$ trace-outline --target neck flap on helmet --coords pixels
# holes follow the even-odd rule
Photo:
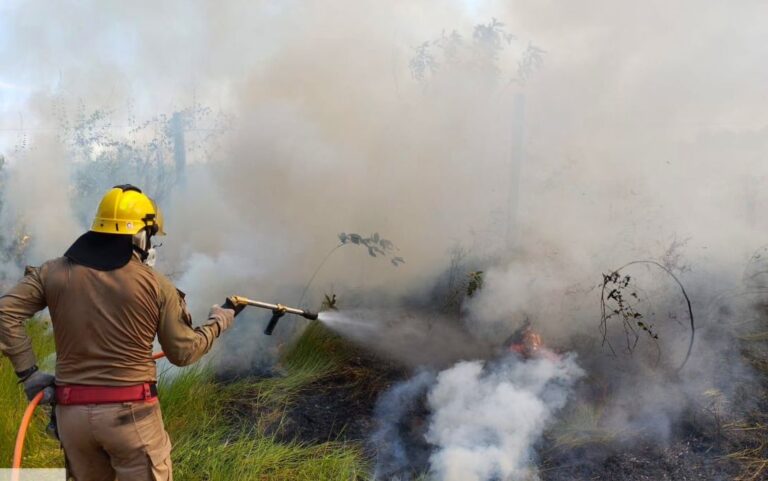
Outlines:
[[[102,271],[109,271],[123,267],[130,261],[134,248],[132,235],[123,235],[107,234],[89,231],[78,238],[63,255],[74,263]]]

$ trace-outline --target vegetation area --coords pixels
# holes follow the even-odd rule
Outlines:
[[[0,357],[0,412],[4,413],[0,418],[0,468],[10,467],[18,428],[27,405],[26,397],[10,363],[6,357]],[[48,416],[39,408],[27,433],[24,466],[32,468],[55,467],[63,466],[63,457],[60,451],[58,442],[47,436],[45,429],[48,423]],[[28,323],[28,331],[32,337],[34,350],[38,357],[38,362],[42,369],[49,370],[54,367],[45,361],[54,351],[53,337],[49,334],[49,325],[46,321],[36,320]]]
[[[176,480],[368,480],[372,469],[372,458],[363,441],[370,428],[362,430],[363,436],[313,436],[296,429],[295,420],[318,415],[343,419],[364,418],[370,421],[370,404],[357,405],[354,397],[365,396],[373,401],[389,384],[383,365],[360,362],[360,352],[315,322],[294,343],[284,348],[278,367],[279,376],[266,374],[236,379],[218,379],[211,369],[200,365],[161,374],[160,394],[166,427],[175,443],[172,455]],[[574,470],[560,462],[592,446],[611,447],[622,434],[605,429],[601,422],[600,403],[576,403],[564,412],[564,418],[548,432],[540,463],[542,479],[622,479],[627,466],[663,480],[698,472],[694,465],[729,472],[731,480],[762,480],[768,472],[768,457],[766,408],[768,401],[768,368],[768,317],[759,316],[733,333],[742,347],[741,355],[752,363],[759,382],[750,386],[748,400],[726,405],[719,393],[712,393],[712,404],[698,406],[686,417],[690,436],[670,446],[638,447],[627,452],[620,450],[579,473],[563,478],[563,469]],[[9,467],[16,431],[27,402],[7,359],[0,360],[0,407],[6,415],[0,418],[0,467]],[[44,407],[37,412],[26,441],[24,467],[56,467],[64,465],[58,443],[46,436],[47,414]],[[47,319],[35,319],[28,324],[41,365],[49,370],[53,347]],[[598,469],[599,476],[587,469]]]
[[[340,340],[317,324],[312,324],[298,340],[286,350],[281,362],[285,376],[258,379],[248,378],[225,383],[217,381],[209,368],[193,366],[176,371],[174,376],[162,375],[159,385],[161,402],[166,426],[174,443],[173,458],[175,480],[229,480],[233,479],[274,480],[354,480],[364,478],[369,469],[362,447],[356,443],[333,440],[311,444],[283,439],[271,426],[280,425],[285,411],[307,386],[345,367],[350,351]],[[15,374],[6,358],[0,361],[0,408],[5,414],[0,420],[0,467],[10,467],[14,439],[26,402],[23,392],[16,384]],[[39,408],[28,434],[24,456],[24,467],[63,467],[63,458],[57,442],[47,437],[44,430],[49,416]],[[53,352],[53,344],[46,321],[36,320],[29,323],[38,356],[43,359]],[[255,410],[249,413],[242,409],[243,404]]]
[[[736,481],[751,481],[768,478],[768,317],[762,315],[747,322],[738,336],[741,346],[741,355],[753,369],[756,380],[756,387],[749,388],[745,387],[743,395],[747,402],[746,415],[738,419],[732,419],[728,412],[730,407],[716,399],[710,409],[717,422],[717,436],[727,445],[728,459],[737,463],[741,469]],[[757,306],[758,312],[765,312],[766,305]]]
[[[559,420],[547,433],[539,473],[543,481],[567,479],[727,479],[735,481],[755,481],[768,479],[768,318],[765,304],[761,302],[741,316],[736,324],[718,332],[727,338],[734,351],[722,358],[721,362],[743,364],[752,368],[747,375],[736,383],[734,392],[727,395],[716,389],[705,391],[695,398],[689,395],[686,408],[674,425],[675,437],[660,442],[645,435],[642,430],[632,433],[641,442],[622,446],[620,441],[630,433],[613,429],[604,423],[604,409],[609,391],[608,386],[602,387],[594,375],[586,382],[594,392],[587,400],[577,399],[564,410]],[[597,462],[588,459],[588,453],[608,453],[595,457]],[[587,458],[580,463],[570,461],[581,455]],[[574,474],[569,478],[561,474],[566,470]],[[765,297],[763,292],[754,294],[759,298]]]

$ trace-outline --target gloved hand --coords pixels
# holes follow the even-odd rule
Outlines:
[[[219,327],[219,335],[229,328],[234,322],[234,318],[237,312],[233,309],[224,307],[217,305],[212,305],[209,315],[209,321],[215,322]]]
[[[55,390],[54,386],[55,382],[55,376],[45,372],[35,371],[34,373],[22,381],[27,398],[30,402],[40,391],[44,391],[44,395],[39,404],[51,404],[55,399]]]
[[[247,306],[244,304],[235,304],[232,300],[232,298],[228,297],[225,301],[225,303],[221,306],[226,309],[231,309],[235,311],[235,316],[236,316]]]

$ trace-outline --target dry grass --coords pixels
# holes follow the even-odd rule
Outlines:
[[[768,478],[768,424],[762,423],[749,424],[743,423],[724,424],[724,430],[731,435],[739,436],[743,444],[752,445],[730,453],[727,458],[738,463],[741,467],[741,472],[735,481],[751,481],[762,480]]]
[[[588,403],[583,403],[572,407],[558,424],[551,429],[548,434],[552,438],[554,449],[570,449],[591,444],[601,444],[606,445],[610,444],[620,437],[621,433],[608,429],[601,424],[602,414],[599,406]]]
[[[722,426],[722,430],[725,436],[729,441],[730,451],[726,458],[740,465],[741,471],[734,481],[752,481],[768,479],[768,411],[768,356],[768,316],[760,316],[756,321],[757,325],[751,332],[743,333],[737,337],[743,344],[742,354],[745,359],[752,367],[759,381],[748,387],[750,398],[754,405],[744,420],[727,423]]]

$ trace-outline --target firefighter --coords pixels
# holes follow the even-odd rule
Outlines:
[[[44,390],[43,403],[55,403],[55,415],[69,475],[78,481],[111,481],[172,480],[171,442],[165,430],[157,397],[155,362],[152,357],[153,342],[156,335],[168,361],[179,366],[192,364],[209,351],[217,338],[234,323],[235,307],[230,303],[212,307],[206,324],[194,328],[182,292],[177,290],[170,280],[150,267],[152,236],[164,235],[162,216],[154,201],[133,185],[119,185],[107,192],[100,203],[90,231],[78,238],[62,257],[50,260],[37,267],[28,267],[22,280],[0,299],[0,349],[11,361],[29,399]],[[30,339],[23,322],[47,306],[50,312],[57,355],[55,376],[38,370]]]

